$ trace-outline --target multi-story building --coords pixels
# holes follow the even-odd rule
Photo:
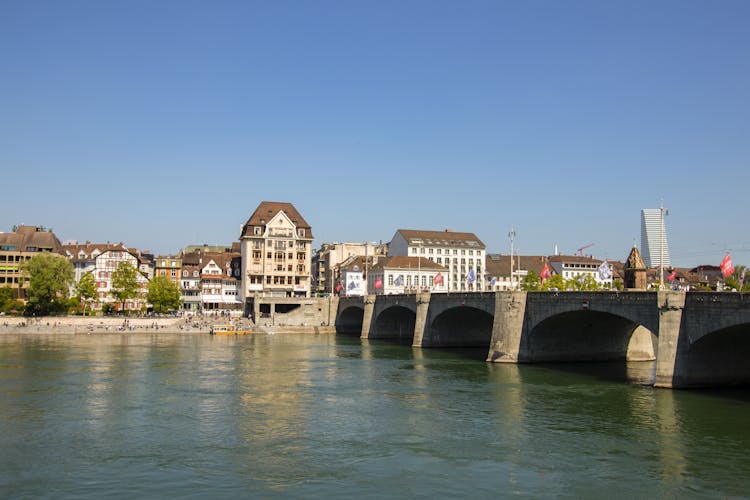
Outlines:
[[[97,290],[97,297],[92,305],[92,309],[100,311],[107,303],[115,309],[120,310],[123,306],[126,311],[139,311],[147,306],[146,296],[149,279],[148,275],[142,270],[143,266],[151,266],[137,250],[128,248],[121,243],[115,244],[93,244],[88,242],[84,244],[67,244],[63,246],[64,253],[74,265],[76,283],[85,273],[91,273],[94,278]],[[127,263],[137,270],[137,279],[140,292],[136,298],[127,301],[123,304],[114,297],[112,280],[114,272],[123,261]]]
[[[179,287],[181,278],[180,273],[182,266],[182,262],[180,257],[170,256],[159,256],[154,259],[154,276],[158,276],[165,277],[177,286]]]
[[[671,266],[664,218],[666,214],[666,209],[660,208],[655,209],[643,209],[641,212],[641,243],[642,255],[648,268],[658,267],[662,264],[665,268]]]
[[[312,274],[313,290],[318,293],[332,293],[340,279],[338,266],[353,257],[360,256],[367,258],[387,255],[388,245],[372,243],[353,243],[325,243],[312,255]],[[363,274],[363,280],[368,279]]]
[[[198,264],[191,264],[183,261],[182,267],[180,273],[180,289],[182,301],[182,307],[184,311],[196,314],[202,310],[201,285],[201,266]]]
[[[608,278],[601,278],[599,269],[603,261],[589,257],[576,255],[572,256],[560,255],[549,256],[549,264],[554,274],[560,274],[565,279],[580,279],[590,275],[600,285],[611,287],[613,282],[611,274]]]
[[[62,254],[62,245],[51,229],[38,226],[29,226],[22,225],[13,227],[12,232],[6,233],[0,233],[0,287],[10,287],[14,293],[14,298],[24,301],[26,300],[26,293],[29,283],[29,277],[23,272],[22,265],[40,252],[52,252]]]
[[[309,297],[311,293],[311,259],[313,235],[310,226],[291,203],[265,201],[260,203],[241,230],[240,242],[242,262],[242,298],[245,305],[256,293],[262,296],[294,296]]]
[[[388,256],[395,256],[424,257],[447,269],[447,274],[445,278],[446,291],[480,291],[485,289],[485,270],[486,248],[483,242],[472,233],[448,231],[432,231],[399,229],[395,234],[389,245]]]
[[[423,292],[429,291],[433,293],[448,292],[448,287],[445,278],[448,271],[445,267],[427,258],[419,257],[391,256],[381,259],[375,263],[369,271],[368,294],[397,294]]]
[[[183,301],[183,309],[194,313],[203,312],[223,312],[242,311],[242,302],[240,296],[241,269],[240,254],[236,251],[231,251],[231,247],[216,247],[223,251],[215,252],[204,251],[200,246],[196,251],[181,254],[181,260],[182,264],[179,284]]]

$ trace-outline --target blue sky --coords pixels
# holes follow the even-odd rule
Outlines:
[[[509,252],[508,231],[513,224],[522,254],[551,254],[555,244],[567,254],[588,243],[595,257],[623,260],[634,242],[640,245],[640,209],[658,207],[661,196],[670,213],[666,224],[673,264],[718,263],[728,249],[737,263],[750,263],[746,194],[750,171],[750,1],[416,1],[65,1],[0,1],[0,169],[2,177],[0,231],[19,223],[51,226],[62,240],[117,241],[159,253],[172,253],[191,243],[226,244],[238,239],[239,229],[261,200],[293,202],[312,226],[317,241],[388,241],[397,228],[470,231],[476,233],[492,252]]]

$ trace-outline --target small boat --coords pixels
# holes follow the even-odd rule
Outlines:
[[[209,333],[212,335],[247,335],[252,333],[252,331],[249,327],[233,326],[235,325],[226,324],[224,325],[212,325]]]

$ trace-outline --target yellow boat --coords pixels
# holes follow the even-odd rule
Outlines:
[[[210,330],[210,334],[215,335],[247,335],[252,333],[252,330],[250,328],[236,327],[232,325],[226,324],[228,325],[212,325]]]

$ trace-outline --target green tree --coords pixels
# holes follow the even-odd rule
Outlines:
[[[0,288],[0,312],[7,313],[16,313],[24,311],[24,304],[19,300],[15,299],[15,291],[10,287],[7,286]]]
[[[561,291],[566,290],[566,284],[565,280],[562,275],[558,274],[554,274],[542,284],[541,289],[546,291],[555,290]]]
[[[45,252],[36,255],[24,264],[24,269],[28,274],[30,279],[27,294],[26,314],[37,315],[59,314],[66,312],[68,307],[69,287],[74,279],[74,272],[73,265],[65,258],[56,254]]]
[[[0,311],[4,311],[5,306],[14,299],[14,295],[13,291],[10,287],[6,286],[1,288],[0,289]]]
[[[76,292],[79,302],[83,308],[83,314],[86,315],[86,305],[94,299],[97,295],[97,290],[95,280],[93,275],[90,271],[82,276],[76,285]]]
[[[734,273],[726,278],[724,279],[725,290],[735,290],[745,292],[750,290],[750,283],[746,283],[750,278],[750,276],[746,275],[744,280],[742,280],[742,276],[745,271],[745,266],[739,264],[735,269]]]
[[[125,301],[138,297],[140,293],[140,287],[137,279],[139,271],[128,262],[121,262],[112,275],[112,295],[121,305],[121,311],[125,311]]]
[[[181,296],[180,291],[176,284],[164,276],[156,276],[149,284],[147,296],[148,302],[152,304],[154,311],[159,313],[179,309],[181,302]]]
[[[522,279],[521,284],[521,289],[524,291],[535,291],[541,289],[540,277],[535,271],[529,270],[526,276]]]
[[[600,286],[592,274],[586,274],[584,275],[580,275],[576,277],[568,279],[566,283],[567,290],[568,289],[579,291],[594,291],[600,289]]]

